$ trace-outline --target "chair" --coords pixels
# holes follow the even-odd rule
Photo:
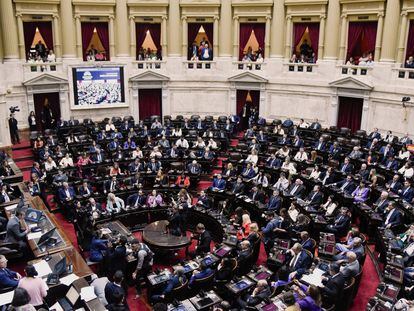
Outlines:
[[[171,301],[175,299],[179,301],[183,300],[187,298],[188,290],[188,278],[185,283],[180,286],[175,288],[167,295],[166,299],[167,301]]]
[[[20,248],[18,244],[5,241],[1,241],[0,244],[0,255],[4,255],[5,256],[7,260],[16,259],[22,258],[24,254],[20,250]]]
[[[340,130],[340,134],[343,135],[348,136],[351,132],[351,130],[350,129],[345,127],[341,127]]]
[[[92,119],[88,118],[84,118],[83,120],[83,124],[85,125],[93,123]]]
[[[170,169],[173,170],[178,171],[182,171],[184,168],[184,163],[182,162],[171,162],[170,165]]]
[[[360,144],[360,139],[352,138],[350,141],[351,145],[354,146],[359,146]]]
[[[213,116],[209,115],[207,116],[205,116],[205,121],[210,123],[214,121],[214,120]]]
[[[240,161],[242,157],[240,153],[236,152],[233,152],[229,153],[229,158],[228,158],[230,162],[236,162]]]
[[[273,120],[272,124],[274,125],[278,125],[282,124],[282,121],[280,119],[277,119]]]
[[[353,299],[353,294],[352,296],[354,289],[355,281],[354,277],[353,279],[352,277],[347,286],[345,286],[343,290],[342,295],[341,303],[337,306],[336,310],[339,311],[345,311],[349,309],[352,303]]]
[[[190,130],[189,129],[188,134],[187,136],[192,137],[197,137],[198,133],[197,134],[197,130]]]
[[[218,123],[226,123],[227,119],[227,116],[219,116],[218,119]]]
[[[337,126],[330,126],[329,129],[330,132],[337,132],[338,130]]]
[[[354,277],[355,281],[354,290],[352,294],[352,297],[355,298],[359,289],[360,283],[362,278],[363,270],[361,266],[361,271]]]
[[[202,289],[203,291],[207,291],[213,286],[215,273],[213,273],[209,276],[204,278],[198,279],[196,279],[191,287],[191,293],[197,293]]]
[[[366,131],[364,130],[357,130],[354,135],[357,137],[361,138],[365,138],[367,135]]]
[[[116,116],[112,117],[112,123],[117,124],[121,123],[122,121],[121,117],[114,117]]]
[[[177,115],[176,118],[177,121],[181,121],[184,120],[184,116],[182,115]]]
[[[130,115],[128,116],[124,116],[123,121],[133,122],[134,121],[134,117]]]
[[[163,117],[164,121],[164,122],[168,120],[171,121],[172,119],[171,115],[166,115]]]
[[[321,137],[322,137],[324,141],[330,141],[331,137],[331,135],[327,134],[322,134]]]
[[[153,122],[157,119],[160,120],[161,119],[159,115],[152,115],[150,118],[151,122]]]

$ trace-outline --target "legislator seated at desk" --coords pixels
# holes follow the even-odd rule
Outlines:
[[[354,191],[356,187],[354,182],[353,179],[352,175],[347,175],[347,177],[341,181],[334,184],[332,185],[334,185],[342,192],[349,195]]]
[[[116,303],[118,303],[117,294],[122,294],[125,298],[125,291],[123,287],[122,288],[122,284],[124,277],[124,276],[121,270],[119,270],[114,273],[113,278],[113,282],[110,282],[106,284],[105,289],[105,298],[109,305]]]
[[[7,268],[7,263],[8,261],[4,255],[0,255],[0,289],[3,290],[7,288],[12,288],[10,289],[17,287],[20,279],[21,279],[21,275],[18,273]]]
[[[329,232],[331,232],[336,233],[340,235],[343,235],[348,231],[351,221],[350,213],[347,207],[342,207],[339,214],[335,217],[334,223],[327,226],[325,230]]]
[[[373,205],[374,211],[379,214],[382,215],[385,213],[385,210],[388,206],[389,202],[388,198],[389,194],[387,191],[382,191],[379,198],[378,199]]]
[[[270,298],[271,292],[272,294],[271,289],[266,280],[259,280],[256,286],[251,294],[247,294],[237,299],[237,302],[240,308],[244,309],[248,306],[250,307],[258,305],[260,303],[265,300]]]
[[[160,301],[165,299],[167,295],[171,293],[173,289],[183,286],[187,281],[187,279],[185,275],[185,268],[180,266],[175,269],[174,273],[170,276],[166,284],[159,294],[154,294],[151,298],[152,301]]]
[[[7,224],[6,230],[6,241],[11,243],[15,243],[19,245],[20,250],[27,251],[27,246],[26,242],[27,238],[27,235],[31,230],[24,224],[25,214],[21,209],[17,209],[14,214],[9,220]]]
[[[200,264],[200,266],[199,270],[194,270],[189,282],[189,287],[194,287],[198,281],[205,279],[209,277],[215,273],[215,271],[210,268],[203,260]]]
[[[360,185],[353,191],[351,195],[353,196],[355,204],[356,203],[361,203],[365,202],[368,198],[369,194],[369,188],[367,188],[364,181],[362,181],[358,184]]]
[[[360,265],[358,259],[357,261],[357,256],[354,252],[350,251],[346,253],[346,259],[343,259],[336,262],[339,264],[344,264],[346,265],[342,266],[340,270],[342,274],[345,278],[346,280],[350,280],[351,278],[356,276],[360,271]]]
[[[411,202],[413,201],[414,197],[414,188],[412,187],[411,186],[411,181],[409,180],[405,180],[402,189],[400,189],[399,188],[398,193],[403,200],[410,203]]]
[[[304,274],[310,267],[312,263],[312,259],[304,249],[300,243],[295,243],[291,249],[287,251],[286,255],[287,254],[284,268],[290,270],[290,279],[296,278],[300,278],[302,274]]]
[[[387,207],[385,211],[385,217],[383,227],[387,229],[394,229],[398,226],[402,224],[402,215],[400,211],[396,208],[396,206],[395,202],[390,202]]]
[[[294,196],[294,197],[299,198],[303,196],[305,191],[305,186],[303,186],[303,184],[302,180],[298,179],[296,179],[294,184],[292,184],[286,192],[287,195]]]
[[[226,181],[223,179],[221,174],[217,174],[217,176],[213,179],[213,183],[211,189],[214,191],[221,191],[225,190],[226,186]]]
[[[362,244],[362,239],[359,237],[354,237],[352,243],[347,247],[340,247],[343,245],[337,244],[336,246],[337,250],[339,247],[340,251],[340,252],[334,256],[334,260],[339,260],[346,259],[346,254],[349,252],[354,252],[357,256],[358,260],[359,260],[364,256],[365,252],[364,246]]]
[[[342,294],[346,279],[340,272],[340,266],[334,262],[329,265],[329,276],[325,277],[322,277],[322,282],[324,286],[321,290],[322,300],[324,301],[325,305],[329,306],[333,304],[340,304],[342,300]]]

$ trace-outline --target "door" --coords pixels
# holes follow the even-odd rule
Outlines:
[[[50,121],[54,120],[54,124],[61,118],[60,101],[58,91],[53,93],[48,93],[34,94],[34,103],[36,119],[38,127],[38,130],[44,130],[53,126],[53,124],[49,124],[49,120]],[[44,113],[47,109],[46,106],[49,106],[51,112],[50,117],[44,117]],[[41,121],[43,120],[47,121],[44,123]]]
[[[337,127],[339,128],[343,127],[350,128],[352,132],[359,130],[361,126],[362,111],[363,105],[363,98],[343,97],[339,97],[339,101],[338,118]]]
[[[259,112],[260,90],[237,90],[237,114],[240,118],[240,130],[244,130],[248,128],[248,121],[251,116],[255,116],[255,118],[259,116]]]
[[[162,120],[162,89],[138,89],[139,113],[139,119],[144,120],[152,116],[159,116]]]

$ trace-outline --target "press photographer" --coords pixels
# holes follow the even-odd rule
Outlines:
[[[9,108],[10,112],[10,117],[8,121],[9,123],[10,136],[11,138],[12,144],[20,144],[20,140],[18,130],[18,121],[15,119],[14,114],[16,112],[20,111],[18,107],[17,106],[13,106]]]

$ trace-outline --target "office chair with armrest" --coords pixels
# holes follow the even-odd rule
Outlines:
[[[186,280],[186,282],[180,286],[173,289],[165,298],[166,301],[171,301],[175,299],[179,301],[181,301],[188,298],[188,280]]]
[[[342,294],[341,304],[336,307],[336,310],[339,311],[344,311],[349,310],[350,306],[352,305],[353,299],[353,293],[355,285],[355,280],[356,279],[352,278],[351,279],[348,283],[344,288]]]

